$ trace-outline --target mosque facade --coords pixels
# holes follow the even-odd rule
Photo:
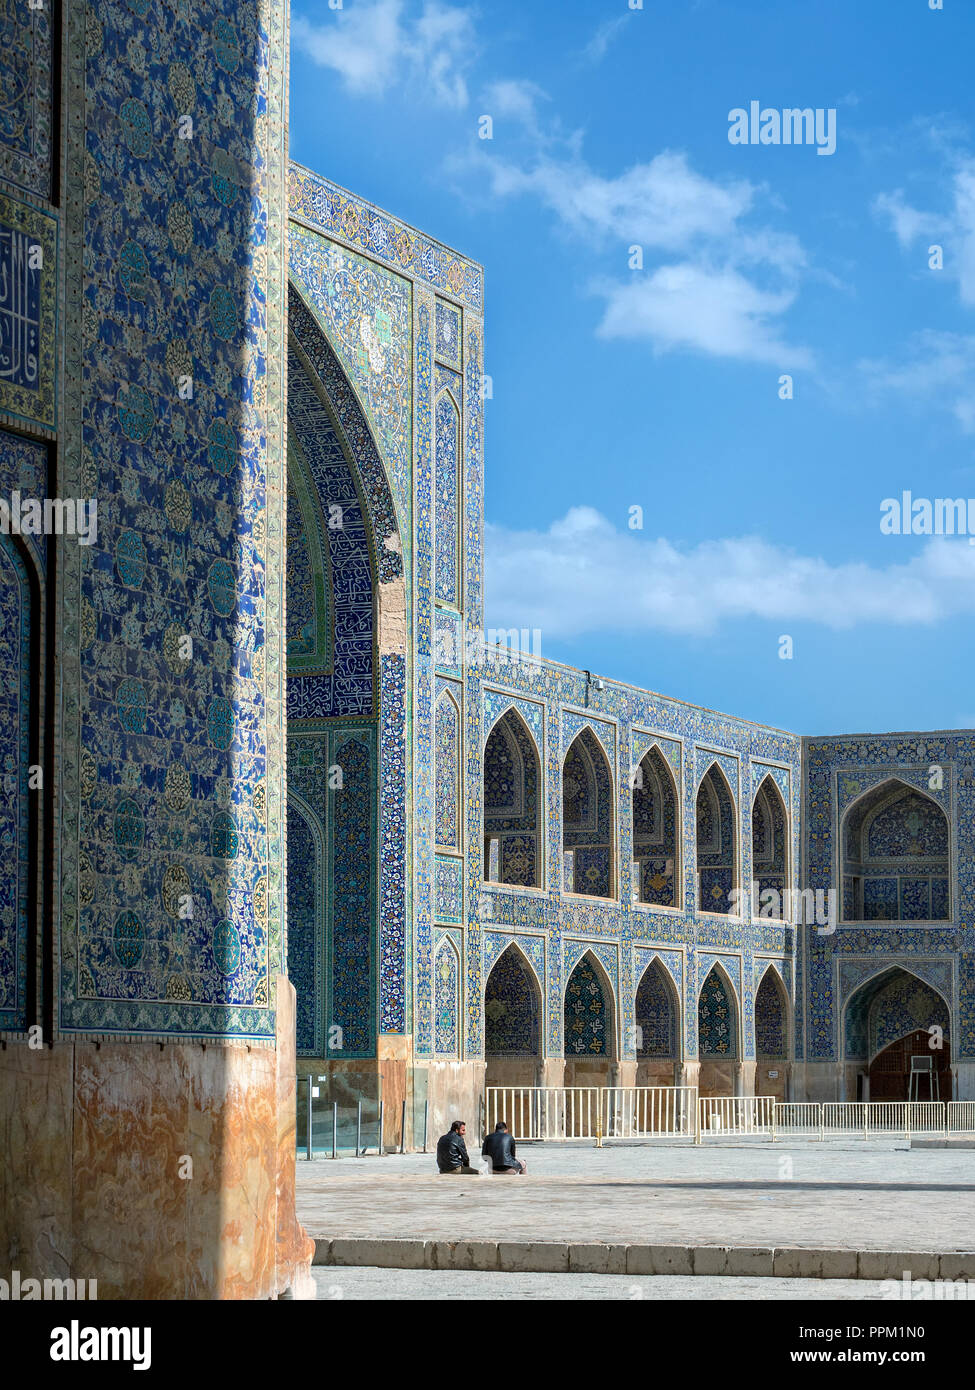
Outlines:
[[[697,1086],[702,1094],[772,1094],[793,1099],[902,1098],[911,1050],[931,1046],[942,1099],[975,1099],[975,733],[964,731],[801,737],[552,662],[485,632],[483,607],[486,366],[482,267],[287,157],[287,6],[276,0],[90,0],[88,6],[7,0],[0,155],[0,495],[19,520],[0,530],[4,870],[0,876],[0,1116],[10,1161],[0,1223],[12,1263],[81,1278],[96,1251],[101,1288],[137,1296],[271,1296],[297,1284],[311,1252],[294,1214],[295,1075],[325,1076],[337,1097],[383,1097],[386,1113],[475,1120],[486,1086]]]

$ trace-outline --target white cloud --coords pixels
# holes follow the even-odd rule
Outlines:
[[[911,249],[919,239],[936,241],[944,245],[946,271],[957,279],[962,304],[975,307],[975,160],[968,158],[955,163],[952,175],[950,211],[940,214],[920,210],[907,203],[902,190],[878,196],[874,203],[875,212],[888,220],[900,245],[905,249]]]
[[[593,507],[574,507],[546,532],[516,531],[494,525],[486,526],[486,621],[490,627],[540,627],[543,640],[596,632],[633,633],[654,630],[702,636],[731,620],[757,618],[777,623],[809,621],[834,629],[849,629],[865,623],[930,624],[950,616],[975,612],[975,549],[964,540],[930,539],[913,558],[880,566],[857,562],[836,564],[752,537],[717,540],[681,548],[664,539],[644,539],[640,533],[617,529]],[[907,540],[889,537],[892,558]]]
[[[762,291],[739,273],[729,269],[716,271],[686,263],[659,267],[654,273],[616,284],[607,290],[606,310],[597,331],[604,338],[648,338],[658,351],[687,347],[709,355],[771,363],[782,368],[811,366],[811,355],[806,351],[783,344],[774,322],[791,304],[796,295],[789,291],[774,293]]]
[[[468,103],[465,71],[474,55],[475,40],[472,12],[434,0],[426,0],[416,19],[406,15],[404,0],[358,0],[354,3],[329,13],[328,22],[314,23],[299,14],[292,19],[292,40],[313,62],[338,74],[350,92],[362,96],[377,96],[396,86],[407,86],[442,105],[461,108]]]
[[[666,250],[686,249],[688,243],[702,238],[717,243],[735,234],[740,218],[749,210],[757,190],[745,180],[719,184],[693,172],[684,154],[664,151],[648,163],[637,165],[610,179],[597,174],[580,158],[539,158],[528,168],[485,154],[484,166],[496,195],[531,194],[550,209],[569,230],[586,237],[640,243],[646,248]]]
[[[549,100],[548,94],[534,82],[521,79],[500,79],[489,84],[483,92],[483,111],[497,121],[510,120],[516,123],[541,143],[544,137],[540,128],[538,110],[540,103]]]
[[[893,392],[899,397],[929,402],[951,413],[966,433],[975,433],[975,336],[930,330],[926,330],[915,336],[905,360],[878,359],[861,361],[859,367],[869,388],[875,393]]]
[[[758,222],[755,208],[765,190],[743,179],[716,181],[694,171],[683,152],[666,151],[611,178],[597,173],[574,148],[558,158],[549,147],[522,164],[484,150],[475,158],[494,198],[533,197],[554,214],[564,231],[599,248],[616,244],[621,265],[632,245],[642,248],[646,265],[620,281],[600,280],[592,288],[607,301],[597,332],[602,336],[648,340],[657,351],[684,349],[718,357],[767,362],[784,367],[814,365],[810,351],[787,343],[780,321],[795,301],[806,258],[798,238]],[[525,128],[536,121],[538,96],[525,101]],[[651,265],[652,257],[678,254],[677,263]]]
[[[602,60],[611,44],[619,35],[623,27],[634,15],[635,11],[628,11],[622,14],[606,20],[599,26],[583,51],[583,58],[592,63],[597,63]]]

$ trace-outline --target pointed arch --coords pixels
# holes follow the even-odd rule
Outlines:
[[[926,1075],[916,1098],[952,1099],[953,1018],[951,1005],[942,990],[922,979],[903,964],[883,967],[853,990],[843,1008],[842,1047],[845,1062],[860,1064],[868,1076],[871,1100],[907,1100],[913,1056],[923,1058]]]
[[[681,878],[679,860],[680,828],[680,804],[678,787],[672,770],[657,743],[653,743],[640,760],[632,793],[633,856],[637,901],[667,907],[678,907],[678,888]]]
[[[610,899],[615,894],[615,831],[614,808],[615,798],[611,765],[600,741],[587,723],[574,737],[564,757],[562,767],[564,891]]]
[[[406,914],[406,770],[407,688],[404,657],[383,627],[406,609],[402,537],[394,488],[396,458],[327,335],[337,331],[311,293],[289,282],[287,351],[289,468],[287,584],[288,640],[287,699],[289,787],[301,790],[326,830],[326,846],[315,887],[328,941],[323,985],[327,1026],[316,1024],[315,1056],[330,1057],[331,1026],[339,1025],[344,1058],[375,1056],[377,1032],[399,1032],[405,1025]],[[289,829],[289,875],[303,872],[302,829],[292,820]],[[219,615],[232,612],[234,597],[211,571],[211,601]],[[291,828],[299,838],[290,846]]]
[[[786,892],[791,880],[791,838],[788,812],[780,788],[771,774],[767,774],[757,788],[752,804],[752,880],[758,886],[751,891],[757,895],[752,904],[752,912],[760,917],[786,921]]]
[[[435,1051],[438,1056],[456,1057],[458,1053],[460,1007],[460,957],[450,937],[444,935],[437,948],[434,960],[434,1009]]]
[[[845,811],[839,836],[843,886],[842,921],[950,921],[950,854],[951,824],[947,813],[931,795],[894,776],[861,794]]]
[[[369,539],[374,551],[381,583],[403,576],[402,524],[389,470],[374,437],[367,409],[356,386],[342,366],[316,311],[308,303],[304,292],[289,279],[288,292],[289,367],[289,408],[291,403],[291,357],[295,357],[304,377],[310,380],[332,416],[342,445],[353,460],[362,490],[363,507],[368,519]]]
[[[698,997],[698,1034],[699,1056],[702,1061],[738,1061],[740,1031],[737,993],[729,975],[720,962],[715,962],[711,967],[700,989]]]
[[[519,711],[511,706],[496,720],[485,741],[483,758],[484,812],[484,876],[487,881],[526,887],[541,886],[542,863],[541,816],[543,789],[540,755],[531,732]]]
[[[654,1059],[676,1061],[680,1058],[681,1018],[679,996],[672,975],[658,956],[654,955],[643,970],[638,983],[635,998],[634,1019],[637,1030],[636,1053],[638,1061]]]
[[[917,1029],[934,1026],[943,1028],[947,1050],[951,1031],[951,1003],[942,990],[919,976],[905,964],[882,965],[851,992],[843,1007],[843,1050],[845,1059],[871,1061],[884,1047]]]
[[[564,996],[564,1048],[566,1060],[585,1058],[616,1060],[616,1000],[612,982],[602,964],[591,950],[587,949],[575,964],[566,981]]]
[[[541,1058],[542,987],[529,959],[515,941],[505,948],[492,968],[485,983],[484,998],[484,1024],[485,1058]]]
[[[788,1059],[790,1050],[790,1032],[789,1025],[790,1003],[784,983],[774,964],[769,961],[755,990],[754,1014],[756,1061],[770,1060],[775,1061]]]
[[[436,847],[457,851],[461,848],[461,826],[460,803],[462,728],[460,706],[450,687],[445,685],[437,697],[434,720],[435,826]]]
[[[713,761],[699,783],[696,804],[696,845],[698,904],[700,911],[724,914],[733,914],[739,882],[739,861],[736,800],[726,775],[718,762]]]

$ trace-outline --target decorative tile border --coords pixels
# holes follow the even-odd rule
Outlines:
[[[290,215],[345,244],[363,251],[391,269],[409,273],[432,289],[444,292],[480,314],[483,303],[483,274],[481,267],[325,178],[293,162],[290,166]]]

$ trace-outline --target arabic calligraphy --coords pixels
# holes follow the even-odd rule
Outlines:
[[[0,225],[0,378],[14,385],[38,390],[41,319],[41,266],[40,249],[35,238],[28,233]]]

